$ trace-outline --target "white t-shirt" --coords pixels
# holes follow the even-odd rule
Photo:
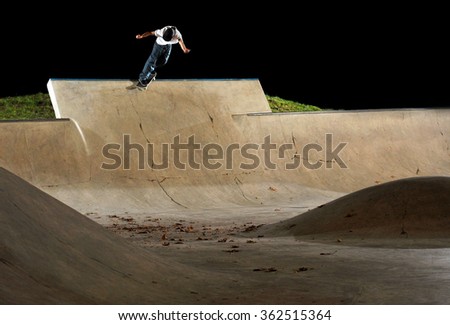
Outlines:
[[[159,45],[176,44],[177,44],[182,37],[181,33],[176,28],[176,33],[175,33],[170,41],[165,41],[163,38],[164,32],[168,29],[172,27],[173,26],[167,26],[160,29],[155,30],[155,36],[157,36],[157,40],[156,41]]]

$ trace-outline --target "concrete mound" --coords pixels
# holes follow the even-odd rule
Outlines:
[[[0,167],[0,275],[0,304],[130,304],[195,302],[190,291],[196,289],[192,287],[195,277],[189,268],[176,263],[166,264],[161,258],[134,246],[57,200],[4,169]]]
[[[345,196],[290,219],[274,224],[261,227],[260,232],[271,236],[281,236],[292,235],[307,240],[332,241],[350,245],[367,245],[405,247],[450,247],[450,177],[416,177],[394,181],[360,190]]]

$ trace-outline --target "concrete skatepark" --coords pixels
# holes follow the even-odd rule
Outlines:
[[[69,80],[51,79],[47,85],[58,120],[1,122],[0,177],[1,219],[0,302],[6,304],[450,304],[450,199],[450,109],[413,109],[276,114],[271,112],[259,80],[157,80],[146,91],[128,90],[132,82],[125,80]]]

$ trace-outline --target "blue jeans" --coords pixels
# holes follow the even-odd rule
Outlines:
[[[163,66],[167,63],[170,56],[172,45],[170,44],[164,45],[160,45],[155,42],[151,53],[142,71],[139,76],[139,81],[143,84],[147,85],[151,78],[151,75],[155,72],[156,68]]]

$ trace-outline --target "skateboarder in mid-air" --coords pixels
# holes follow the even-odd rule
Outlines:
[[[141,73],[140,73],[138,81],[136,85],[140,90],[145,90],[150,82],[154,80],[156,76],[156,69],[164,65],[168,62],[173,44],[179,43],[184,53],[188,53],[191,51],[185,45],[183,41],[182,36],[178,29],[174,26],[167,26],[160,29],[136,35],[136,39],[142,39],[153,35],[157,37],[150,55]]]

